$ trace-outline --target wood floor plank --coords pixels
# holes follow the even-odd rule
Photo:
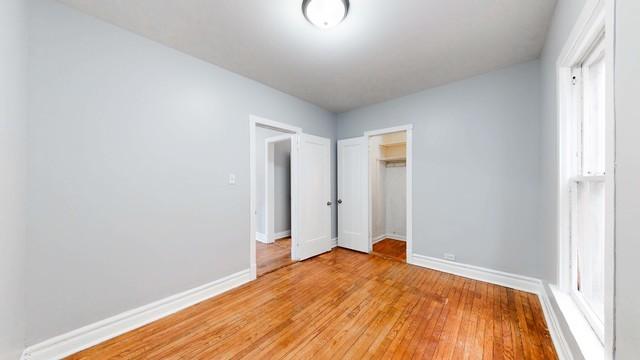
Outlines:
[[[442,313],[439,320],[443,322],[444,327],[440,336],[436,353],[435,358],[448,359],[452,358],[461,324],[465,297],[467,296],[466,285],[469,280],[462,278],[455,279],[454,292],[450,297],[449,303],[447,304],[446,311]]]
[[[475,289],[477,282],[473,281],[468,281],[466,285],[466,294],[464,304],[462,309],[460,326],[453,353],[452,358],[460,359],[464,358],[465,350],[473,341],[473,336],[477,320],[475,317],[475,313],[473,310],[474,301],[476,300],[476,289]]]
[[[482,359],[484,353],[483,349],[486,321],[486,304],[485,300],[487,289],[487,284],[478,282],[476,285],[476,291],[472,311],[471,321],[470,340],[465,345],[463,359]]]
[[[529,299],[530,312],[535,324],[535,334],[538,338],[542,349],[543,358],[548,359],[557,359],[557,355],[545,320],[541,305],[537,296],[529,293],[521,293]]]
[[[557,359],[540,304],[536,295],[409,265],[398,261],[339,249],[303,262],[291,264],[266,274],[255,281],[73,355],[68,359],[401,359]]]

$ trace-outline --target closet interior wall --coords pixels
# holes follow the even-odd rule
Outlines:
[[[370,183],[372,210],[371,218],[372,224],[372,239],[373,243],[389,237],[399,240],[406,240],[406,132],[401,132],[370,137],[369,141]]]

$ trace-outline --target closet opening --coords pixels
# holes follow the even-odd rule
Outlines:
[[[406,262],[407,258],[407,181],[408,177],[407,170],[407,131],[399,131],[368,136],[369,186],[369,193],[370,205],[369,209],[370,239],[372,254],[395,260]]]
[[[412,222],[412,124],[397,127],[364,132],[364,136],[338,140],[338,247],[376,255],[394,260],[413,263]]]

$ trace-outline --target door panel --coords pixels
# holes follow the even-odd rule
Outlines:
[[[368,192],[367,177],[368,145],[365,137],[350,139],[338,141],[338,232],[338,246],[362,252],[370,252],[370,247],[368,233],[368,215],[367,210]]]
[[[295,239],[298,247],[296,253],[300,261],[331,250],[331,214],[332,200],[331,195],[330,140],[312,135],[302,134],[299,137],[299,157],[298,161],[299,171],[299,211],[300,215],[298,227],[298,239]]]

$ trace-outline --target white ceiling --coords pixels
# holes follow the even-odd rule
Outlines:
[[[416,92],[421,90],[537,58],[541,52],[556,0],[352,0],[350,12],[345,22],[330,30],[320,30],[307,23],[301,12],[301,0],[60,0],[83,11],[184,52],[318,105],[330,111],[341,112]]]

